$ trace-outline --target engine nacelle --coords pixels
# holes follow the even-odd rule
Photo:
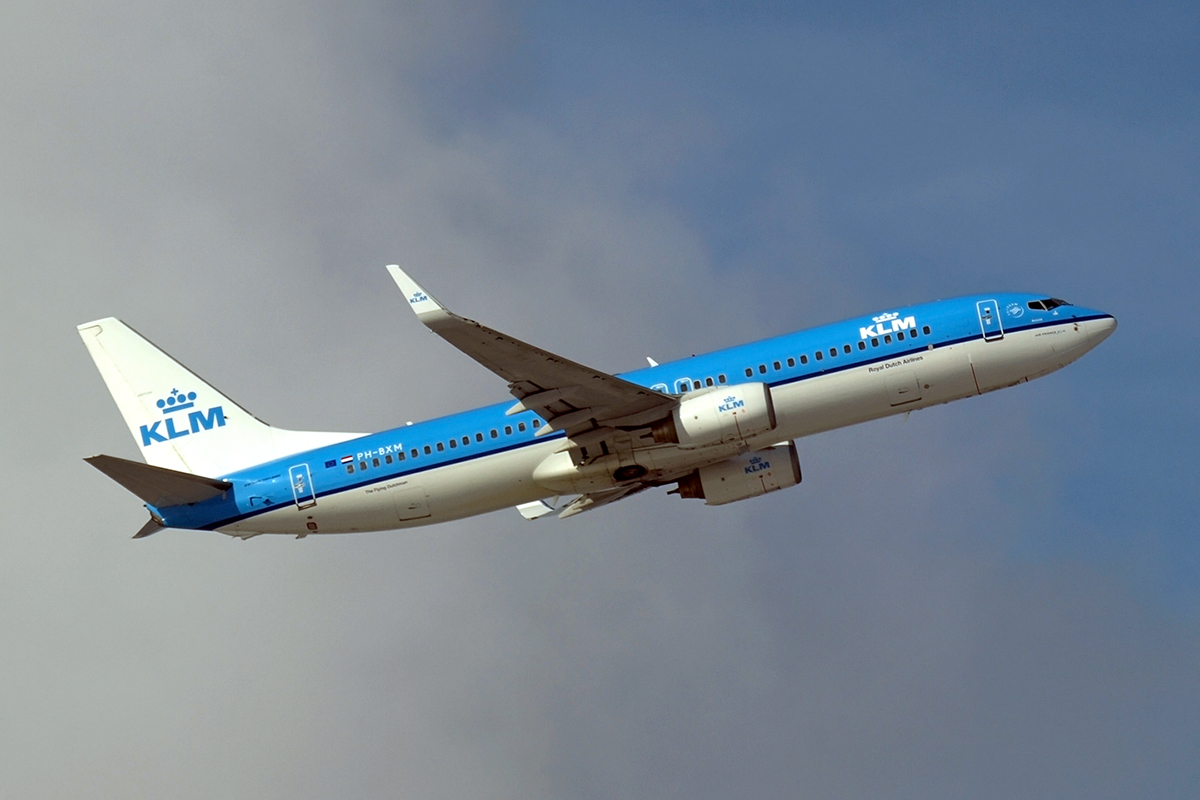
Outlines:
[[[707,505],[720,505],[760,496],[769,492],[797,485],[802,480],[797,451],[793,443],[789,442],[742,455],[695,471],[678,482],[680,497],[704,499]]]
[[[748,383],[714,388],[692,397],[685,397],[669,417],[654,424],[652,430],[654,440],[661,444],[677,444],[685,449],[746,440],[754,436],[771,431],[776,427],[776,418],[769,387],[763,383]]]

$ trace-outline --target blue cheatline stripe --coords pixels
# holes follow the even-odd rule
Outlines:
[[[751,381],[764,383],[771,388],[792,384],[921,353],[934,351],[982,339],[982,331],[954,339],[935,343],[926,343],[859,360],[853,360],[853,355],[846,357],[851,360],[834,367],[771,381]],[[441,461],[345,485],[319,493],[316,497],[327,497],[396,479],[456,465],[564,438],[566,433],[556,432],[536,439],[526,440],[482,452],[474,452],[456,459]],[[1091,316],[1043,321],[1008,328],[1003,332],[1007,335],[1060,325],[1112,318],[1110,314],[1097,314]],[[203,526],[200,530],[212,530],[277,510],[289,508],[291,504],[281,504],[250,511]],[[730,383],[704,388],[717,388],[721,385],[733,386],[738,384]],[[730,367],[717,367],[728,372]]]
[[[433,464],[423,465],[416,468],[342,486],[315,494],[317,498],[328,497],[365,487],[374,485],[399,478],[411,476],[438,469],[509,452],[523,448],[565,438],[565,433],[558,432],[542,436],[538,439],[519,442],[491,450]],[[202,526],[197,530],[212,530],[277,510],[293,508],[292,502],[253,510]]]

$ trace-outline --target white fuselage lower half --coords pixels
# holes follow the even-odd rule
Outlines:
[[[780,442],[992,391],[1048,374],[1076,360],[1106,337],[1115,324],[1112,320],[1068,321],[1062,324],[1007,334],[994,340],[977,339],[950,345],[936,346],[895,359],[771,386],[777,428],[743,443],[691,449],[655,444],[594,460],[567,478],[565,469],[539,471],[540,484],[533,477],[540,466],[570,459],[561,437],[537,441],[529,445],[316,498],[316,503],[308,508],[282,507],[217,529],[238,537],[270,532],[293,534],[356,532],[414,527],[463,518],[564,494],[600,491],[620,485],[611,479],[612,468],[638,462],[667,482],[697,468]]]

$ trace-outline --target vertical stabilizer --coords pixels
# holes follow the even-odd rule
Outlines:
[[[81,336],[142,453],[148,465],[209,476],[219,476],[235,470],[313,448],[358,437],[356,433],[295,432],[274,428],[262,422],[119,320],[107,318],[77,326]]]

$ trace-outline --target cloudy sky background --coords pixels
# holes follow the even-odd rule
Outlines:
[[[0,576],[0,789],[2,797],[832,797],[1181,797],[1200,783],[1200,540],[1196,523],[1200,178],[1200,8],[1193,3],[934,3],[898,14],[891,3],[604,5],[464,2],[317,4],[6,3],[0,10],[0,309],[5,505]],[[1047,292],[1118,316],[1118,333],[1082,361],[1032,385],[801,441],[802,487],[718,510],[654,492],[569,521],[527,524],[513,511],[401,534],[240,540],[180,531],[131,542],[146,516],[138,501],[80,460],[93,454],[138,455],[74,328],[84,320],[118,315],[265,420],[294,429],[375,430],[504,398],[502,383],[418,325],[382,268],[398,260],[455,310],[580,361],[612,372],[906,303],[993,289]]]

